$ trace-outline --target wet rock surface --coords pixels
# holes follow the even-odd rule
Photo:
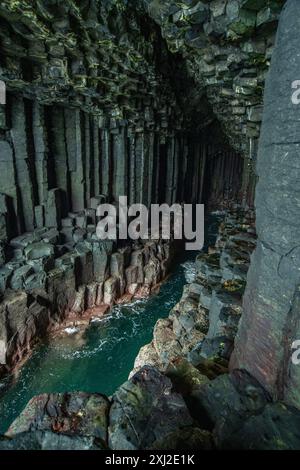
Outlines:
[[[274,46],[276,30],[280,13],[285,1],[280,0],[271,2],[238,0],[226,2],[222,0],[207,1],[185,1],[175,4],[170,1],[143,0],[141,2],[150,14],[160,26],[170,49],[175,52],[181,52],[187,58],[189,71],[206,94],[213,111],[226,130],[232,144],[247,155],[249,151],[248,139],[256,140],[259,136],[262,113],[262,93]]]

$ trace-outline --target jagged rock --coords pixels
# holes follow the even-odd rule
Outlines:
[[[192,420],[182,397],[178,394],[172,391],[172,384],[170,380],[155,369],[150,367],[144,367],[127,382],[122,386],[118,390],[112,397],[112,404],[109,416],[109,447],[120,450],[131,450],[153,448],[154,443],[158,441],[163,442],[176,427],[184,428],[192,425]]]
[[[66,451],[67,450],[101,450],[105,448],[100,442],[93,438],[89,437],[70,436],[62,434],[58,434],[48,431],[44,432],[38,431],[33,432],[27,432],[22,434],[18,434],[14,439],[4,438],[0,439],[0,449],[3,450],[47,450],[55,451],[60,450]]]
[[[201,374],[198,369],[185,359],[181,358],[177,358],[170,363],[167,368],[165,373],[171,380],[175,387],[176,391],[184,396],[189,395],[195,390],[205,384],[209,382],[209,380],[206,376]]]
[[[189,397],[189,408],[193,415],[203,426],[205,425],[210,429],[214,429],[215,436],[218,443],[220,443],[232,433],[241,427],[245,419],[252,415],[262,412],[264,408],[270,399],[268,395],[256,380],[243,371],[237,371],[235,375],[231,376],[227,375],[222,375],[193,391]]]
[[[59,227],[61,219],[61,198],[60,189],[56,188],[49,191],[48,195],[46,211],[45,217],[46,221],[46,226],[51,227],[55,227],[55,228]]]
[[[160,319],[156,324],[154,328],[153,337],[153,344],[158,355],[160,359],[160,363],[165,366],[174,358],[180,356],[182,349],[180,343],[174,333],[173,328],[172,322],[168,319]]]
[[[144,269],[144,281],[145,285],[147,285],[151,287],[156,285],[159,283],[161,274],[161,269],[159,261],[152,255],[146,265]]]
[[[277,403],[267,405],[261,414],[252,416],[244,422],[237,432],[232,434],[229,438],[223,440],[222,447],[227,449],[268,450],[299,450],[300,446],[300,435],[299,431],[300,415],[298,410],[286,406],[282,403]]]
[[[8,267],[4,266],[0,268],[0,292],[2,293],[6,292],[5,291],[9,286],[10,280],[12,276],[13,272],[13,269],[9,269]]]
[[[54,253],[54,246],[49,243],[35,243],[28,245],[24,250],[24,254],[26,258],[27,262],[29,260],[36,260],[42,258],[46,258],[53,257]]]
[[[92,437],[99,439],[105,444],[107,437],[109,402],[107,398],[103,395],[82,393],[53,394],[49,395],[45,394],[31,399],[24,410],[8,429],[6,436],[12,438],[22,433],[36,431],[49,431],[63,435]]]
[[[214,447],[212,434],[207,431],[200,429],[196,427],[188,427],[184,429],[180,428],[177,430],[175,430],[161,440],[155,441],[151,447],[152,449],[159,450],[179,450],[183,451],[190,450],[212,450]]]
[[[142,347],[139,352],[135,360],[134,367],[133,371],[130,373],[129,378],[130,378],[141,369],[145,366],[152,366],[158,369],[162,368],[161,367],[160,358],[153,344],[153,342],[151,342],[151,343]]]
[[[110,277],[104,284],[104,303],[108,305],[112,305],[114,302],[119,296],[119,292],[120,286],[119,279],[115,277]]]
[[[299,198],[295,191],[295,181],[299,173],[297,126],[298,106],[293,104],[291,88],[287,90],[286,83],[292,84],[300,63],[299,57],[295,52],[298,48],[300,4],[294,0],[289,0],[283,9],[269,75],[266,84],[262,130],[257,162],[257,169],[259,180],[256,190],[258,244],[251,261],[243,304],[244,311],[235,344],[235,348],[231,363],[231,369],[246,369],[276,398],[282,398],[288,405],[299,406],[299,368],[291,362],[291,344],[299,335],[298,315],[299,311],[299,236]]]
[[[227,294],[214,292],[212,298],[209,316],[209,323],[210,325],[207,337],[210,338],[223,334],[226,328],[232,317],[235,321],[235,328],[236,330],[241,315],[242,309],[241,304],[241,300]]]
[[[32,267],[28,265],[25,265],[15,270],[12,276],[10,283],[12,289],[17,290],[22,289],[25,282],[34,272]]]

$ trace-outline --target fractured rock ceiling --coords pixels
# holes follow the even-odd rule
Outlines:
[[[19,92],[30,98],[36,97],[41,102],[76,106],[103,119],[109,117],[113,121],[128,120],[135,128],[145,125],[159,128],[163,134],[171,128],[189,127],[194,130],[212,122],[211,108],[234,147],[246,154],[249,150],[249,138],[258,138],[261,118],[263,86],[273,48],[278,16],[285,0],[217,0],[207,1],[187,0],[179,2],[160,0],[77,0],[57,0],[19,1],[3,0],[0,5],[1,69],[0,77],[6,81],[9,92]],[[161,40],[159,29],[151,22],[149,16],[160,26],[164,40]],[[5,115],[1,113],[1,128],[6,129]]]

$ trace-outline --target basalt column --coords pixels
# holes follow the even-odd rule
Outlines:
[[[300,4],[298,0],[288,0],[282,14],[269,76],[266,85],[263,124],[258,156],[257,169],[259,179],[256,196],[258,243],[250,268],[244,302],[244,311],[230,369],[245,369],[257,379],[274,397],[300,408],[300,366],[291,362],[293,340],[300,339],[300,200],[299,192],[300,166],[299,122],[300,107],[292,102],[292,83],[299,78],[300,63],[299,46],[300,16]]]

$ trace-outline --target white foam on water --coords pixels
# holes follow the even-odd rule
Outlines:
[[[67,329],[66,327],[64,331],[69,335],[73,335],[79,332],[81,330],[77,327],[68,327]]]
[[[221,216],[226,215],[226,211],[225,210],[221,211],[223,210],[217,210],[215,211],[210,213],[211,216]]]
[[[193,283],[196,277],[196,266],[194,261],[186,261],[186,262],[182,264],[183,270],[184,268],[184,273],[186,281],[188,284]]]

